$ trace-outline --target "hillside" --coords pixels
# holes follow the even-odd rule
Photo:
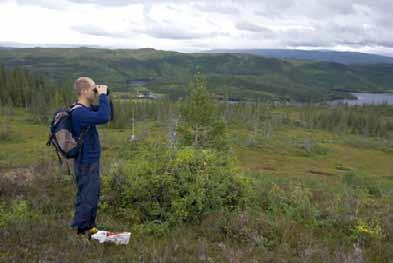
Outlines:
[[[384,56],[373,54],[354,52],[345,52],[326,50],[306,50],[284,49],[213,49],[215,50],[210,50],[206,53],[238,53],[251,54],[260,56],[276,58],[281,59],[288,59],[305,60],[327,62],[334,62],[342,64],[382,64],[380,63],[393,64],[393,58],[391,57]]]
[[[307,102],[312,101],[319,101],[349,97],[344,91],[359,91],[376,92],[391,91],[393,80],[393,65],[386,64],[370,65],[347,65],[335,63],[282,60],[246,54],[189,54],[145,48],[133,50],[123,49],[67,48],[20,48],[16,49],[0,50],[0,63],[7,67],[21,66],[34,72],[39,72],[54,80],[61,82],[74,79],[79,76],[84,75],[92,76],[98,82],[105,82],[118,91],[126,91],[135,88],[135,81],[142,81],[146,83],[145,87],[154,92],[166,94],[173,98],[183,96],[186,92],[187,84],[194,73],[199,71],[207,76],[210,90],[217,94],[239,99],[286,100]]]

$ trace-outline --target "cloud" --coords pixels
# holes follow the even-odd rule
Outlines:
[[[239,13],[239,8],[231,2],[221,2],[211,1],[203,2],[205,1],[202,1],[198,2],[193,2],[190,4],[200,11],[210,13],[215,13],[233,15]]]
[[[40,43],[30,44],[14,42],[2,41],[0,41],[0,47],[8,47],[27,48],[41,47],[50,48],[75,48],[82,47],[99,48],[103,48],[103,46],[98,45],[80,44],[74,43],[76,44],[52,44]]]
[[[78,0],[70,0],[68,1],[73,2],[81,4],[92,4],[105,7],[118,6],[126,6],[132,4],[142,4],[151,5],[155,3],[171,3],[182,2],[182,0],[162,0],[158,1],[150,0],[86,0],[82,1]]]
[[[78,43],[84,44],[128,47],[151,47],[177,50],[181,49],[238,48],[284,48],[288,47],[345,49],[352,50],[371,50],[375,52],[393,53],[393,33],[391,29],[393,25],[393,2],[385,0],[370,1],[366,0],[278,0],[270,1],[248,0],[223,0],[219,1],[203,0],[184,1],[180,0],[88,0],[84,1],[72,0],[47,1],[43,0],[0,0],[0,24],[13,26],[0,27],[2,41],[25,43],[71,44]]]
[[[193,32],[191,31],[178,28],[157,26],[142,32],[141,32],[156,38],[165,39],[171,39],[175,40],[186,39],[193,39],[204,38],[213,37],[218,35],[218,33],[214,32]]]
[[[130,33],[126,32],[122,32],[110,31],[107,30],[94,25],[88,24],[83,24],[85,25],[81,25],[71,26],[71,29],[81,33],[90,35],[95,36],[114,37],[121,37],[121,38],[125,37],[130,36]]]
[[[237,22],[236,27],[237,29],[245,31],[254,32],[263,33],[267,35],[273,35],[273,32],[269,29],[263,26],[262,26],[252,23],[246,21],[242,21],[238,23]]]
[[[76,0],[70,0],[68,1],[80,4],[90,4],[104,6],[104,7],[107,6],[107,7],[112,6],[126,6],[130,4],[141,2],[145,2],[143,1],[124,0],[86,0],[82,1]]]
[[[15,2],[17,5],[24,6],[36,6],[48,9],[61,10],[66,10],[71,8],[74,6],[75,6],[72,2],[65,0],[48,1],[44,0],[15,0]]]

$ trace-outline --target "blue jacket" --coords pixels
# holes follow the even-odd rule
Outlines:
[[[86,127],[90,126],[89,131],[84,135],[83,144],[81,151],[81,156],[80,156],[74,160],[74,163],[80,159],[80,163],[93,163],[99,161],[101,149],[100,144],[99,137],[96,126],[98,124],[102,124],[106,123],[110,120],[111,112],[108,96],[104,94],[99,94],[99,105],[91,105],[90,107],[80,104],[83,107],[79,107],[73,110],[71,114],[72,122],[72,132],[75,137],[79,138],[81,131]]]

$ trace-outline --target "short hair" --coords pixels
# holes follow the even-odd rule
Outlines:
[[[80,96],[82,90],[89,88],[90,83],[93,83],[94,85],[94,81],[91,78],[87,77],[79,77],[74,83],[74,90],[77,96]]]

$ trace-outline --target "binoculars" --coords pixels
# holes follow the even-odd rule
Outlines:
[[[109,95],[110,91],[108,86],[107,91],[107,95]],[[97,93],[97,88],[95,88],[93,89],[94,93]]]
[[[112,121],[114,117],[114,109],[113,104],[111,99],[109,98],[109,102],[111,110],[111,114],[110,119]],[[93,90],[95,94],[96,93],[98,92],[96,86]],[[110,90],[109,92],[109,88],[107,88],[107,95],[109,96]]]

